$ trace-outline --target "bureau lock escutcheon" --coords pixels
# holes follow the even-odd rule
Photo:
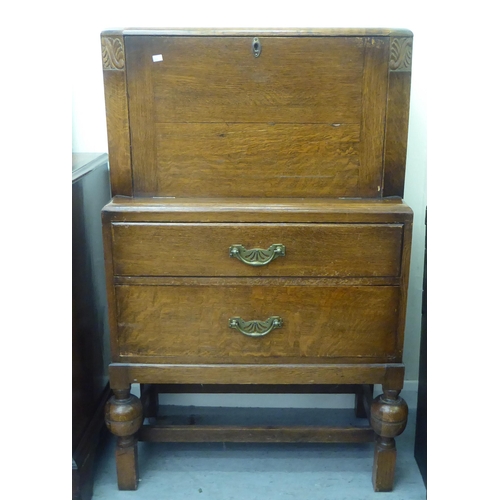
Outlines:
[[[258,37],[255,37],[252,42],[252,49],[254,57],[259,57],[259,56],[261,52],[261,43]]]

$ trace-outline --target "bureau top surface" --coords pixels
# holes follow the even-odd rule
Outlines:
[[[395,28],[347,28],[342,28],[181,28],[132,28],[112,29],[104,31],[103,35],[111,35],[115,34],[132,35],[171,36],[278,36],[403,36],[408,37],[413,35],[411,31],[407,29]]]

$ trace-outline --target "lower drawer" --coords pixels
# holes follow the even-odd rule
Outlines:
[[[121,358],[126,358],[130,361],[189,363],[263,363],[282,362],[327,362],[344,358],[357,358],[367,362],[393,359],[396,353],[399,298],[399,286],[241,286],[129,285],[117,285],[115,289],[117,310],[117,326],[115,343]],[[282,325],[262,335],[270,326],[278,326],[281,319]],[[273,317],[279,317],[274,324],[264,322]]]

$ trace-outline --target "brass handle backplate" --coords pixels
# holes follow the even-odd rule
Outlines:
[[[229,327],[237,330],[243,334],[252,337],[261,337],[266,335],[274,329],[283,327],[283,320],[278,316],[272,316],[265,321],[254,320],[252,321],[245,321],[240,317],[234,317],[229,319]]]
[[[279,256],[285,256],[285,246],[282,244],[272,244],[267,250],[258,248],[247,250],[243,245],[231,245],[228,256],[236,258],[248,265],[255,266],[262,266],[267,264]]]

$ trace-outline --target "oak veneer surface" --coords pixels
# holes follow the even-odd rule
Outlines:
[[[118,316],[118,341],[121,356],[157,356],[181,359],[186,363],[215,362],[252,362],[257,358],[266,358],[266,362],[280,362],[280,357],[293,358],[310,357],[315,358],[364,357],[368,363],[372,357],[389,357],[394,354],[397,325],[397,287],[260,286],[222,286],[214,287],[192,286],[116,286]],[[231,317],[240,317],[246,320],[263,320],[277,315],[283,318],[283,327],[272,331],[263,338],[251,338],[229,327],[228,322]]]
[[[151,74],[157,123],[185,122],[204,123],[238,122],[249,123],[354,123],[360,120],[365,42],[364,38],[261,38],[262,54],[257,58],[251,53],[252,44],[247,37],[181,37],[135,37],[126,39],[129,86],[133,79],[138,79],[134,85],[142,86],[146,75],[136,73],[136,67]],[[162,54],[164,64],[154,63],[149,54]],[[334,76],[327,70],[336,67]]]
[[[404,377],[402,358],[411,242],[412,210],[401,200],[403,193],[411,66],[412,34],[406,30],[378,29],[131,29],[102,32],[103,61],[113,201],[102,210],[112,355],[109,380],[116,396],[108,404],[109,427],[118,437],[118,488],[137,488],[137,461],[135,439],[141,417],[141,402],[130,394],[130,384],[383,384],[384,397],[376,399],[378,412],[374,483],[377,490],[393,487],[395,436],[405,428],[404,402],[398,396]],[[260,267],[241,262],[229,249],[238,244],[260,256]],[[175,430],[180,440],[210,439],[209,429]],[[264,439],[302,436],[284,429],[263,433]],[[217,430],[211,437],[237,440],[240,430]],[[275,259],[261,263],[271,245],[284,245]],[[169,439],[168,431],[148,428],[148,439]],[[391,428],[390,415],[394,409],[402,416],[397,429]],[[374,403],[362,396],[356,404],[369,412]],[[326,428],[313,439],[333,439]],[[390,461],[380,450],[392,449]],[[155,404],[147,403],[147,417]]]
[[[102,34],[108,128],[112,161],[113,194],[144,196],[169,196],[194,197],[202,194],[212,197],[307,196],[347,196],[380,197],[385,194],[402,195],[405,162],[412,33],[406,30],[193,30],[135,30],[108,31]],[[255,36],[261,45],[261,55],[254,57],[252,48]]]
[[[399,276],[400,260],[403,230],[400,224],[218,224],[113,223],[114,265],[114,275],[145,276],[357,276]],[[272,244],[284,244],[287,255],[276,259],[266,266],[254,267],[246,265],[235,258],[230,258],[228,250],[232,244],[240,244],[247,248],[268,248]]]
[[[278,364],[245,364],[241,363],[235,364],[228,363],[210,364],[159,364],[122,361],[110,364],[110,378],[112,386],[118,390],[127,388],[131,383],[154,384],[189,384],[198,383],[201,378],[207,384],[215,384],[219,385],[236,384],[248,386],[256,384],[298,384],[302,385],[321,384],[382,384],[399,389],[403,388],[404,366],[400,362],[394,363],[327,363],[294,364],[290,363]]]
[[[413,37],[412,31],[406,29],[392,28],[254,28],[171,28],[156,27],[148,28],[138,28],[130,27],[120,30],[107,30],[102,33],[106,36],[121,34],[130,36],[145,35],[170,36],[245,36],[253,35],[256,36],[278,36],[282,37],[313,36],[342,36],[386,36]]]
[[[373,69],[388,63],[388,41],[383,39],[345,38],[292,38],[264,37],[259,40],[264,49],[258,59],[251,54],[252,40],[247,37],[166,37],[136,36],[125,39],[134,183],[134,191],[139,194],[194,196],[203,191],[208,196],[254,196],[287,193],[291,196],[318,195],[376,195],[381,185],[380,164],[383,151],[383,131],[386,99],[387,71]],[[155,63],[151,58],[160,53],[164,61]],[[368,130],[370,126],[370,137],[365,139],[361,133]]]
[[[411,222],[413,215],[411,208],[398,197],[378,199],[332,198],[328,199],[316,198],[214,198],[136,197],[117,196],[103,208],[103,217],[105,221],[164,222],[284,222],[375,223],[384,223]]]
[[[109,301],[115,305],[112,311],[114,361],[157,363],[250,362],[310,363],[336,360],[340,362],[392,362],[401,360],[412,212],[401,200],[252,200],[199,200],[116,198],[103,211],[108,264]],[[230,244],[246,244],[264,247],[272,243],[287,245],[287,254],[259,268],[249,266],[229,255]],[[276,314],[284,319],[284,326],[259,339],[249,338],[227,326],[230,317],[240,317],[246,321],[263,321]],[[228,222],[167,222],[175,219],[205,221],[220,217]],[[256,220],[284,220],[293,222],[250,223]],[[298,223],[305,216],[318,223]]]

